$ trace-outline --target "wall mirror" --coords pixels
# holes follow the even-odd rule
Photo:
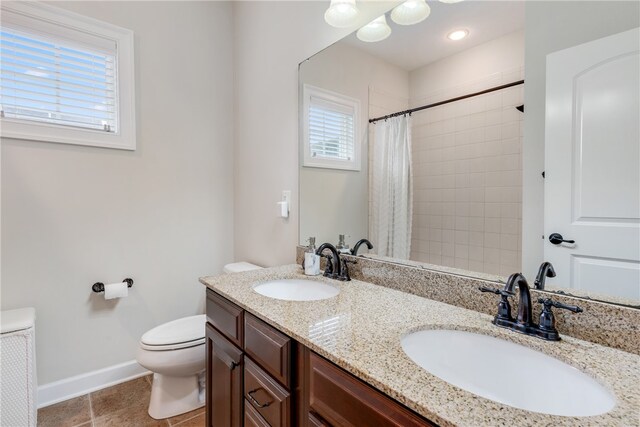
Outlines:
[[[366,236],[375,246],[370,252],[362,246],[361,255],[501,282],[514,272],[523,272],[532,286],[543,261],[552,262],[556,277],[546,277],[545,290],[640,307],[640,252],[639,11],[637,2],[594,1],[576,2],[466,1],[450,4],[429,0],[430,15],[418,24],[406,26],[393,23],[391,10],[385,17],[392,34],[378,42],[364,42],[355,32],[299,64],[300,114],[300,245],[313,235],[320,242],[337,243],[341,233],[349,245]]]

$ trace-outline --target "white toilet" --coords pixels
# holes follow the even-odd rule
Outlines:
[[[150,330],[142,336],[137,354],[137,362],[154,374],[148,414],[155,419],[163,419],[191,411],[204,405],[205,378],[204,374],[205,366],[205,331],[206,315],[197,315],[179,319],[165,323]],[[224,268],[224,273],[233,273],[260,269],[261,267],[245,262],[227,264]]]

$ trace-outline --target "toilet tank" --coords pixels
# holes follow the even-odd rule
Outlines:
[[[237,263],[232,263],[225,265],[223,269],[224,273],[235,273],[261,269],[262,267],[246,262],[235,262]]]

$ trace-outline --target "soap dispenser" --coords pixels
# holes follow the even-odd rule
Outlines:
[[[336,250],[340,253],[345,253],[349,254],[351,253],[349,247],[345,242],[345,235],[343,234],[339,234],[339,240],[337,245],[336,246]]]
[[[315,237],[308,238],[309,244],[304,254],[304,274],[308,276],[315,276],[320,274],[320,256],[316,254]]]

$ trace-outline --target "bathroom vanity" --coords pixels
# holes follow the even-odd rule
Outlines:
[[[207,426],[250,426],[279,426],[374,425],[431,426],[435,425],[321,356],[210,289],[207,292],[207,323],[206,327],[207,347]]]
[[[237,274],[202,278],[201,282],[207,286],[207,426],[263,426],[374,425],[378,426],[479,425],[629,425],[636,423],[640,404],[638,355],[566,336],[560,342],[549,342],[496,327],[489,315],[358,280],[340,282],[320,277],[314,279],[340,289],[337,296],[314,301],[286,301],[259,294],[254,287],[265,282],[305,278],[298,264]],[[455,386],[422,368],[403,351],[402,339],[414,332],[432,329],[469,332],[495,338],[536,350],[584,373],[615,400],[615,405],[603,413],[587,416],[561,416],[521,409],[483,397]],[[511,376],[499,371],[494,374],[504,377],[500,382],[509,383]],[[526,363],[521,369],[534,372],[540,367]],[[568,399],[582,400],[577,389]],[[514,390],[527,390],[528,383],[521,387],[511,384]],[[466,356],[471,362],[476,354],[470,351]],[[509,354],[500,354],[495,359],[509,358]]]

